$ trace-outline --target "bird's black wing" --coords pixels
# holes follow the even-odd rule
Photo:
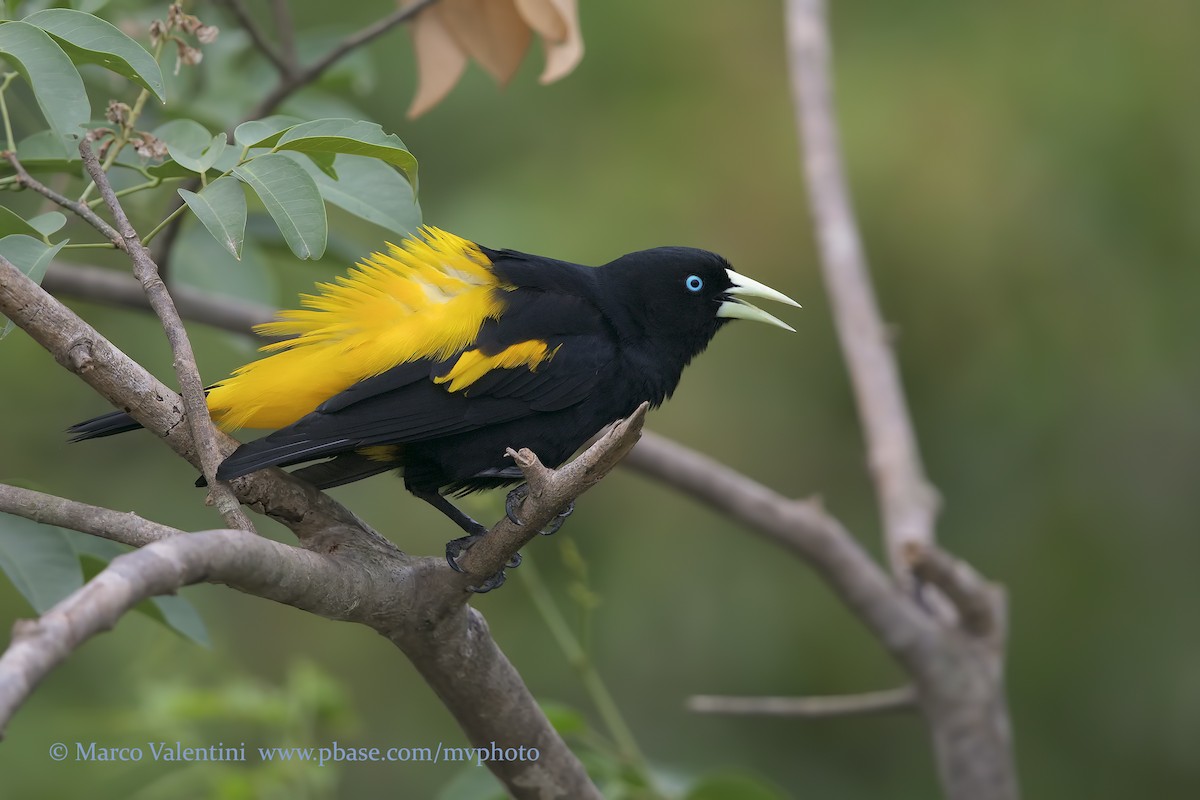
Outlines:
[[[424,360],[402,364],[339,393],[295,423],[241,447],[222,464],[217,476],[225,480],[269,466],[286,466],[372,446],[421,442],[473,431],[574,405],[596,391],[605,371],[615,358],[615,346],[601,313],[586,298],[536,289],[519,289],[508,294],[505,314],[484,324],[471,348],[444,360]],[[496,367],[455,391],[445,379],[459,359],[472,352],[492,356],[526,342],[543,342],[552,355],[534,366]]]

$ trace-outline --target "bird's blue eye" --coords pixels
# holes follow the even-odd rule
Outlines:
[[[692,292],[698,292],[703,288],[704,282],[698,275],[689,275],[685,281],[685,285],[688,290]]]

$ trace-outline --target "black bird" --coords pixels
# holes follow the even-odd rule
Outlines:
[[[271,466],[288,466],[329,458],[293,472],[319,488],[334,487],[391,470],[401,470],[407,489],[445,514],[469,535],[447,545],[447,559],[457,568],[456,557],[488,529],[453,506],[444,496],[512,485],[523,477],[505,454],[507,448],[530,448],[546,465],[559,466],[602,427],[633,412],[644,400],[656,407],[673,393],[686,366],[730,318],[749,319],[793,329],[741,298],[766,298],[799,306],[784,295],[736,272],[716,253],[686,247],[662,247],[628,254],[598,268],[513,251],[490,249],[428,226],[385,254],[375,253],[342,277],[301,298],[302,310],[282,311],[277,321],[257,327],[260,333],[288,338],[262,347],[271,355],[246,365],[208,391],[208,408],[222,428],[278,428],[267,436],[242,445],[221,464],[216,477],[225,481]],[[75,441],[109,435],[140,427],[127,414],[116,412],[71,427]]]

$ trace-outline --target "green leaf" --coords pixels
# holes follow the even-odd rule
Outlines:
[[[29,602],[37,613],[44,613],[82,585],[82,577],[75,553],[64,531],[52,526],[44,525],[19,517],[0,513],[0,568],[9,578],[15,587]]]
[[[255,191],[280,230],[293,253],[301,259],[319,259],[326,249],[328,230],[327,219],[323,201],[314,179],[298,164],[287,156],[278,153],[259,156],[233,169],[233,174],[246,183]]]
[[[178,119],[167,122],[151,132],[166,144],[172,159],[148,168],[149,174],[160,178],[191,177],[202,169],[207,172],[215,169],[222,173],[232,168],[238,160],[237,153],[225,145],[225,134],[221,133],[214,137],[204,126],[190,119]]]
[[[734,773],[726,773],[706,777],[692,787],[683,800],[786,800],[787,795],[777,788],[756,778],[747,775]]]
[[[234,141],[243,148],[259,146],[273,146],[274,140],[269,144],[265,144],[266,140],[273,138],[277,139],[279,134],[302,122],[301,118],[285,115],[273,115],[257,120],[251,120],[238,125],[234,132]]]
[[[324,175],[335,181],[339,180],[335,165],[337,154],[329,153],[307,153],[303,155]]]
[[[175,119],[158,126],[151,134],[160,139],[171,149],[187,153],[199,153],[211,144],[213,136],[203,125],[191,119]]]
[[[30,223],[6,207],[0,205],[0,238],[15,234],[21,234],[32,237],[39,237],[43,234]]]
[[[90,103],[78,72],[71,60],[47,33],[39,28],[24,22],[7,22],[0,25],[0,57],[8,61],[29,83],[42,112],[59,141],[61,150],[69,155],[74,149],[67,141],[68,137],[76,138],[81,135],[80,127],[90,119],[91,113]]]
[[[177,163],[187,169],[197,173],[204,173],[211,169],[224,152],[226,148],[226,134],[222,131],[197,150],[186,150],[168,145],[168,151],[172,159]]]
[[[306,153],[334,153],[364,156],[380,160],[399,168],[415,188],[417,181],[417,162],[397,135],[385,133],[378,124],[348,119],[321,119],[296,125],[284,132],[273,146],[275,150],[288,150]]]
[[[211,646],[211,641],[202,617],[191,603],[183,597],[175,595],[161,595],[146,599],[134,606],[133,610],[171,629],[187,639],[206,648]],[[89,581],[105,569],[113,559],[128,552],[128,548],[112,541],[73,531],[63,531],[72,547],[82,572],[84,582]]]
[[[415,232],[421,223],[421,210],[413,193],[412,186],[396,171],[381,167],[375,159],[355,156],[338,155],[335,162],[336,180],[309,164],[302,164],[312,176],[326,201],[362,219],[369,221],[402,237]]]
[[[247,216],[247,206],[243,187],[239,181],[231,177],[221,177],[196,194],[182,188],[178,190],[184,201],[214,238],[240,261],[244,239]]]
[[[34,281],[40,283],[50,262],[69,240],[65,240],[53,245],[47,245],[38,238],[22,234],[11,234],[0,239],[0,253],[15,266]],[[8,335],[14,325],[1,314],[0,319],[5,322],[0,331],[0,340]]]
[[[98,64],[136,83],[154,94],[160,102],[165,102],[163,79],[160,68],[154,57],[135,41],[111,24],[88,13],[69,9],[48,9],[28,16],[23,21],[50,33],[75,64],[86,63]]]
[[[38,231],[39,234],[47,237],[58,231],[65,226],[67,219],[62,213],[55,211],[50,211],[29,219],[28,224]]]

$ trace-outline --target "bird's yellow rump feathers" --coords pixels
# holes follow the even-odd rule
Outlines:
[[[333,283],[318,284],[319,293],[300,297],[303,309],[280,312],[277,321],[256,327],[260,334],[293,337],[261,348],[272,355],[244,366],[209,391],[207,403],[214,419],[224,428],[278,428],[293,423],[331,397],[357,383],[403,363],[426,358],[445,359],[469,347],[486,319],[498,317],[503,309],[503,291],[512,289],[494,276],[487,256],[474,243],[429,226],[397,246],[389,244],[387,253],[374,253]],[[482,364],[461,365],[447,377],[454,391],[474,381]],[[544,345],[539,353],[521,351],[518,363],[536,363],[547,357]],[[517,354],[509,354],[502,366],[510,366]]]

